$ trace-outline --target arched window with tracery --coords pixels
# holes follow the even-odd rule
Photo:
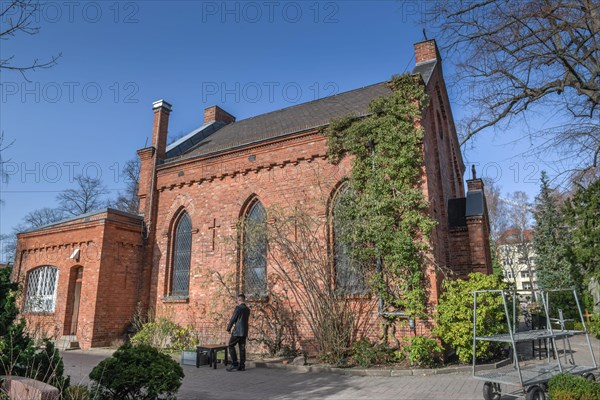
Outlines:
[[[174,238],[172,254],[172,265],[171,296],[189,296],[189,281],[191,257],[192,239],[192,226],[191,219],[187,212],[183,212],[180,216],[174,228]]]
[[[366,293],[367,289],[364,273],[361,269],[358,261],[353,258],[351,252],[351,247],[347,240],[347,231],[353,225],[344,214],[343,209],[345,205],[344,200],[348,199],[350,192],[348,184],[343,184],[338,190],[333,201],[332,220],[332,239],[335,288],[339,293],[348,294],[361,294]]]
[[[55,311],[58,280],[58,269],[53,266],[41,266],[30,271],[27,276],[27,289],[24,307],[26,312],[46,312],[50,313]]]
[[[259,200],[255,200],[248,209],[244,218],[243,229],[243,248],[242,253],[243,289],[246,294],[252,297],[263,297],[267,295],[267,252],[266,211],[263,205]]]

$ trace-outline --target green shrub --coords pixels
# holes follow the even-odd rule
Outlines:
[[[64,364],[59,352],[55,347],[54,344],[47,339],[43,339],[44,347],[34,355],[31,361],[31,367],[29,372],[27,375],[32,378],[49,384],[57,388],[62,391],[69,387],[70,379],[63,376],[64,372]]]
[[[65,392],[63,396],[64,400],[92,400],[93,396],[87,386],[83,385],[75,385],[73,386],[69,386]]]
[[[20,291],[20,286],[16,283],[10,281],[10,268],[0,269],[0,375],[13,375],[27,377],[39,380],[52,385],[63,391],[69,386],[69,379],[63,377],[64,369],[62,358],[52,343],[46,339],[43,341],[44,345],[41,350],[37,350],[31,337],[27,334],[25,320],[18,317],[18,309],[16,303],[16,298]]]
[[[586,324],[589,331],[591,335],[595,336],[596,338],[600,340],[600,314],[595,314],[590,317],[590,322]]]
[[[548,383],[548,391],[549,397],[553,400],[595,400],[600,399],[600,383],[586,380],[582,377],[569,374],[560,374],[551,378]]]
[[[412,366],[422,367],[423,366],[430,367],[435,365],[440,359],[439,355],[443,349],[436,340],[430,338],[425,336],[416,336],[409,338],[403,348]]]
[[[471,273],[468,280],[445,280],[444,285],[444,290],[440,298],[438,306],[437,323],[434,333],[455,350],[458,357],[461,362],[467,363],[472,361],[473,337],[473,291],[478,290],[506,289],[508,285],[495,275],[484,275],[480,273]],[[490,335],[507,332],[506,317],[504,311],[502,297],[496,293],[483,293],[478,295],[477,302],[477,335]],[[498,343],[486,341],[479,341],[476,350],[476,355],[479,360],[489,360],[496,356],[501,347]]]
[[[371,343],[367,338],[362,338],[354,343],[352,347],[352,358],[360,367],[367,367],[373,365],[377,365],[393,363],[402,360],[404,355],[400,351],[396,351],[383,343]]]
[[[366,367],[375,363],[377,359],[377,354],[375,350],[374,344],[367,339],[363,338],[354,343],[352,349],[352,357],[357,364],[362,367]]]
[[[182,368],[170,357],[160,352],[155,348],[144,344],[133,346],[129,344],[124,344],[111,357],[99,363],[88,376],[95,382],[92,391],[96,394],[95,398],[102,400],[116,399],[125,400],[132,400],[136,399],[152,400],[161,398],[166,399],[176,399],[175,395],[181,385],[184,376]]]
[[[132,344],[136,345],[145,344],[162,350],[166,349],[179,350],[183,350],[193,348],[199,344],[192,327],[182,327],[164,317],[160,317],[155,321],[144,324],[141,330],[134,335],[131,339]]]

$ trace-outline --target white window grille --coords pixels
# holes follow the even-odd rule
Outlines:
[[[50,266],[43,266],[30,271],[28,275],[27,292],[25,304],[25,311],[30,312],[54,312],[56,303],[56,298],[58,279],[58,268]]]

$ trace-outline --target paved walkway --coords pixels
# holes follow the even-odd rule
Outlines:
[[[304,373],[278,369],[248,367],[245,372],[227,372],[220,363],[216,370],[203,366],[199,368],[192,366],[183,366],[185,377],[177,396],[180,400],[253,399],[349,399],[448,399],[461,400],[482,399],[482,383],[474,380],[467,374],[459,374],[428,376],[386,377],[362,377],[346,376],[330,373]],[[65,365],[65,373],[71,375],[71,384],[89,383],[87,376],[93,367],[103,359],[109,356],[110,352],[95,349],[90,351],[69,351],[62,354]],[[505,396],[506,400],[514,398]]]
[[[483,382],[474,380],[470,374],[461,373],[457,374],[422,376],[370,377],[345,376],[331,373],[295,372],[290,370],[248,367],[244,372],[227,372],[220,363],[217,371],[205,366],[198,368],[191,366],[183,366],[185,377],[177,398],[183,400],[250,399],[329,399],[333,400],[368,399],[396,399],[416,400],[437,399],[460,400],[483,400],[482,392]],[[87,351],[69,351],[63,353],[66,374],[71,375],[72,384],[89,382],[87,375],[96,364],[110,355],[111,351],[100,349]],[[516,387],[502,385],[503,400],[523,398]],[[573,349],[576,355],[584,356],[590,353],[580,343],[574,344]],[[600,342],[594,339],[593,345],[596,358],[600,356]]]

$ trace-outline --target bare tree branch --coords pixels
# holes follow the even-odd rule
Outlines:
[[[97,210],[103,206],[103,196],[108,193],[107,189],[103,185],[100,180],[81,175],[74,178],[77,185],[76,189],[68,189],[58,194],[57,199],[60,205],[58,209],[66,214],[76,216]]]
[[[0,2],[0,20],[2,23],[0,26],[0,40],[8,40],[20,33],[31,35],[39,33],[40,27],[35,25],[36,17],[40,11],[40,2],[33,0],[14,0],[6,2]],[[47,61],[41,61],[36,58],[30,63],[23,65],[13,65],[14,55],[11,55],[5,58],[0,57],[0,70],[18,71],[27,82],[31,81],[26,77],[26,72],[49,68],[55,65],[62,54],[54,55]]]
[[[597,167],[600,150],[600,4],[597,0],[492,0],[468,2],[449,0],[437,0],[434,10],[424,15],[423,21],[438,31],[443,49],[459,58],[457,81],[469,89],[466,105],[470,107],[470,115],[462,122],[461,143],[466,143],[484,131],[494,128],[500,130],[510,126],[515,117],[524,118],[541,109],[548,119],[558,120],[561,126],[550,127],[535,133],[550,138],[548,145],[558,150],[569,149],[584,168]]]

